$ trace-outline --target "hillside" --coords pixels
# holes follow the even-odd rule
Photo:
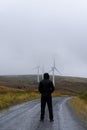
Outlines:
[[[76,94],[80,94],[86,91],[87,91],[87,78],[72,77],[60,76],[56,76],[56,87],[55,85],[56,91],[62,92],[60,93],[64,93],[73,94],[71,95],[75,94],[78,95]],[[15,87],[13,88],[24,89],[33,90],[37,90],[38,85],[36,81],[37,78],[36,75],[16,75],[12,76],[0,76],[0,86]],[[52,75],[51,78],[52,80]]]
[[[38,90],[38,85],[36,81],[36,75],[18,75],[16,76],[0,76],[0,109],[2,109],[6,107],[8,107],[12,105],[18,104],[22,102],[28,101],[32,99],[34,99],[40,96],[41,95],[37,92]],[[69,96],[75,95],[75,96],[77,95],[83,99],[87,100],[87,93],[83,93],[86,92],[87,92],[87,79],[83,78],[71,77],[64,77],[56,76],[56,83],[55,90],[56,90],[53,94],[53,96],[62,96],[71,95]],[[52,77],[51,78],[52,80]]]
[[[85,92],[86,90],[87,92],[87,78],[72,77],[62,77],[64,76],[60,77],[57,76],[56,79],[56,88],[58,91],[69,92],[72,94],[81,94]]]

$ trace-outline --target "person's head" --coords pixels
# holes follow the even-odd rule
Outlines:
[[[49,79],[49,74],[48,73],[44,73],[44,79]]]

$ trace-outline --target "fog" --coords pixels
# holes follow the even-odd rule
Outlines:
[[[51,0],[43,0],[45,1],[37,0],[1,0],[0,3],[0,75],[26,74],[34,74],[38,72],[34,68],[40,65],[41,69],[44,67],[44,72],[49,72],[49,71],[53,65],[54,58],[56,66],[63,76],[70,76],[87,77],[87,22],[87,1],[85,0]],[[55,72],[55,74],[60,75],[59,73]],[[42,73],[41,70],[40,73]]]

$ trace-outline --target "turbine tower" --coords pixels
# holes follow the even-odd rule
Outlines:
[[[51,67],[51,71],[49,72],[52,72],[53,76],[53,83],[55,87],[55,71],[56,71],[61,74],[59,70],[56,68],[55,63],[55,58],[54,60],[53,67]]]
[[[43,78],[44,70],[44,66],[43,65],[41,72],[42,70],[42,80]]]
[[[37,83],[41,82],[40,81],[39,70],[40,72],[40,66],[38,66],[33,69],[37,69]]]

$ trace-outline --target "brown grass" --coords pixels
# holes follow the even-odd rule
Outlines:
[[[54,91],[52,95],[53,97],[62,96],[72,96],[72,94],[68,92],[58,91]]]
[[[40,93],[36,89],[31,91],[32,90],[27,89],[29,90],[18,89],[10,88],[11,87],[0,86],[0,110],[4,108],[6,108],[13,105],[19,104],[23,102],[29,101],[30,100],[35,99],[40,97]],[[65,93],[57,91],[53,91],[55,92],[51,95],[54,96],[67,96],[68,94],[67,92],[65,95]]]
[[[72,99],[71,100],[69,103],[70,107],[71,105],[72,107],[75,111],[77,115],[83,122],[87,123],[87,105],[85,101],[86,100],[83,100],[78,97],[75,97]]]
[[[37,98],[40,96],[38,92],[34,91],[28,91],[22,90],[11,88],[9,88],[4,86],[0,86],[0,109],[6,108],[12,105],[14,105],[27,101]]]

